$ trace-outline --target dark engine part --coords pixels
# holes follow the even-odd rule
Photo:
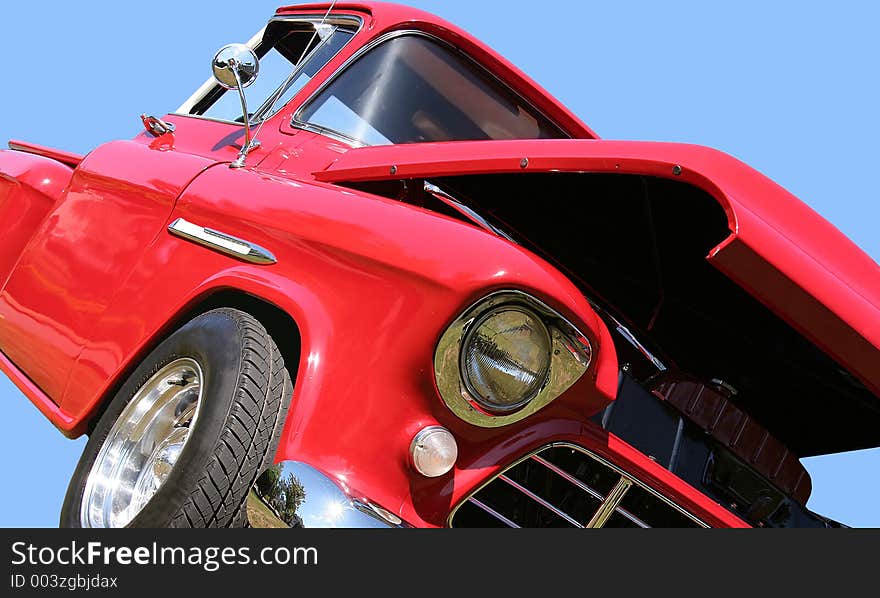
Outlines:
[[[621,438],[665,467],[751,524],[760,527],[840,527],[839,523],[827,519],[809,511],[805,505],[810,493],[810,476],[794,455],[751,418],[736,407],[722,389],[702,384],[684,376],[666,374],[652,383],[653,393],[622,372],[617,399],[593,419],[603,428]]]

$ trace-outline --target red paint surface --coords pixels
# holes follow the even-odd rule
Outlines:
[[[50,158],[5,150],[0,150],[0,239],[2,239],[2,251],[0,251],[0,289],[6,281],[18,259],[24,246],[28,243],[35,229],[62,194],[73,173],[72,169]]]

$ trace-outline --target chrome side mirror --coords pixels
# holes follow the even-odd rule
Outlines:
[[[244,44],[233,43],[222,47],[215,56],[212,62],[213,75],[218,84],[227,89],[246,88],[255,80],[259,72],[259,59],[253,50]]]
[[[227,90],[238,89],[243,115],[243,121],[245,128],[245,141],[236,160],[231,163],[229,167],[238,168],[244,166],[245,159],[249,151],[259,144],[252,142],[250,128],[250,119],[245,96],[244,89],[255,81],[259,72],[259,60],[255,52],[244,44],[233,43],[222,47],[216,54],[212,62],[212,69],[214,78],[219,85]]]

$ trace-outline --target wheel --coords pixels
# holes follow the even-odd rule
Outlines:
[[[222,308],[198,316],[173,333],[145,358],[114,396],[92,432],[69,485],[61,514],[61,527],[231,527],[247,524],[245,501],[257,475],[272,462],[294,386],[277,346],[264,327],[253,317],[236,309]]]

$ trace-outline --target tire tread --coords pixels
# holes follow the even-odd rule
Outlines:
[[[172,524],[190,527],[238,527],[246,524],[246,505],[247,495],[257,476],[266,464],[271,462],[287,409],[285,399],[292,391],[292,382],[277,345],[261,323],[247,313],[231,309],[216,310],[234,319],[242,338],[241,369],[239,373],[239,387],[228,418],[228,424],[217,443],[215,455],[189,497],[172,520]]]

